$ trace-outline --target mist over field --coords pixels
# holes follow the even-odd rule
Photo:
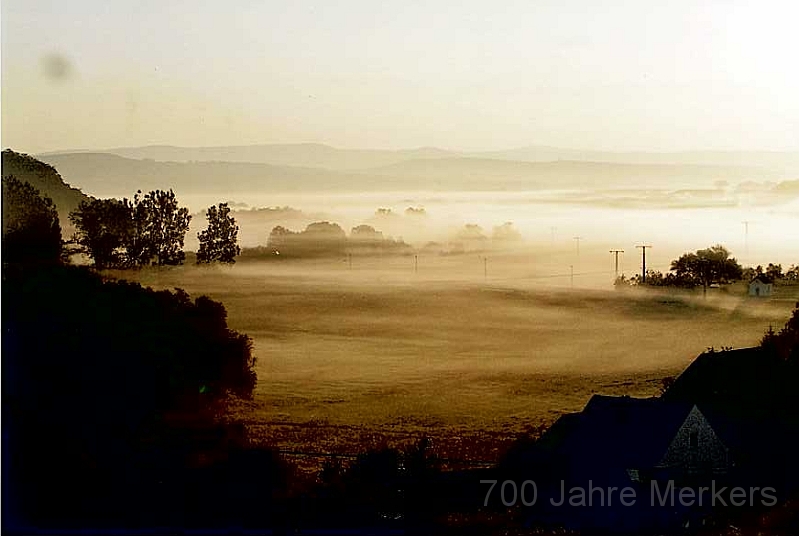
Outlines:
[[[188,532],[275,534],[609,534],[799,535],[799,135],[798,4],[765,0],[458,2],[289,1],[177,2],[2,0],[3,358],[3,534]],[[679,498],[698,487],[699,505],[610,507],[612,490],[639,490],[668,481]],[[779,490],[774,503],[725,508],[702,504],[702,490],[717,484]],[[546,493],[584,484],[607,487],[608,508],[546,505]]]
[[[172,188],[195,215],[192,230],[202,226],[204,210],[214,203],[231,202],[241,227],[240,243],[245,247],[265,246],[271,229],[279,225],[298,232],[311,222],[329,220],[348,230],[362,223],[419,248],[432,241],[447,245],[465,224],[477,224],[488,237],[494,229],[510,221],[528,247],[547,245],[564,252],[577,247],[573,237],[580,236],[583,250],[599,252],[609,247],[626,249],[626,266],[632,269],[634,244],[653,243],[653,268],[667,272],[669,261],[683,252],[718,243],[726,244],[741,262],[795,264],[799,250],[799,156],[790,152],[642,153],[584,152],[542,148],[494,153],[460,153],[431,148],[413,151],[344,150],[322,145],[300,144],[207,148],[149,147],[41,155],[42,160],[56,166],[67,182],[99,196],[132,197],[135,188]],[[196,230],[187,235],[187,248],[196,248]],[[410,208],[424,208],[424,215],[405,213]]]
[[[253,336],[259,380],[253,400],[238,407],[236,414],[266,438],[286,448],[322,448],[338,453],[426,433],[439,440],[440,455],[473,459],[491,459],[519,434],[554,421],[561,413],[579,410],[593,393],[640,396],[658,395],[664,378],[677,375],[699,354],[709,347],[745,347],[757,344],[770,325],[780,324],[799,296],[799,286],[786,289],[772,299],[758,304],[746,298],[744,285],[711,294],[612,290],[612,270],[576,276],[572,287],[568,270],[557,277],[536,277],[555,270],[547,253],[530,251],[490,256],[487,278],[477,255],[423,257],[416,271],[413,257],[356,258],[351,269],[342,259],[240,263],[230,268],[181,267],[135,274],[134,279],[157,288],[179,286],[192,293],[202,292],[226,304],[231,326]],[[585,263],[600,262],[600,257],[587,253]]]

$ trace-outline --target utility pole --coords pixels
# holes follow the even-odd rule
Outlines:
[[[619,273],[619,253],[624,253],[624,250],[611,250],[609,251],[611,254],[615,254],[615,279],[618,279]]]
[[[741,223],[743,223],[745,231],[745,252],[748,258],[749,251],[748,238],[748,230],[750,221],[744,221]]]
[[[414,270],[415,274],[418,274],[418,254],[415,254],[414,257]]]
[[[575,241],[576,239],[576,248],[577,256],[579,259],[580,251],[580,240],[583,238],[579,236],[575,236],[574,239]]]
[[[645,282],[646,278],[646,253],[645,253],[647,248],[652,248],[652,246],[650,245],[637,245],[636,248],[641,248],[642,250],[642,283]]]
[[[483,257],[484,271],[484,280],[487,281],[487,257]]]
[[[573,290],[574,286],[574,272],[573,265],[570,265],[570,286]]]

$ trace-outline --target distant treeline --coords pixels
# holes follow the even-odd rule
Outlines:
[[[339,224],[326,221],[310,223],[303,231],[294,231],[280,225],[274,227],[269,235],[267,245],[242,249],[241,260],[257,260],[283,258],[302,258],[336,256],[351,254],[361,255],[384,254],[407,255],[416,251],[413,247],[402,240],[384,236],[382,232],[367,224],[362,224],[352,228],[349,237]],[[486,250],[495,247],[504,247],[518,243],[523,239],[510,221],[495,227],[489,237],[480,226],[475,224],[466,224],[454,234],[448,242],[429,242],[422,247],[422,251],[431,254],[456,254]],[[406,210],[406,215],[421,216],[425,214],[424,210],[411,207]],[[388,209],[378,209],[376,215],[386,218],[395,215]]]
[[[376,253],[409,254],[413,251],[411,246],[400,240],[384,237],[382,233],[371,226],[363,224],[353,228],[348,236],[340,225],[325,221],[310,223],[303,231],[293,231],[282,226],[275,226],[270,233],[267,245],[253,248],[243,248],[240,260],[253,260],[271,258],[298,258],[336,256],[348,254],[369,254]]]
[[[799,281],[799,266],[792,266],[784,272],[781,264],[769,263],[765,269],[762,266],[743,268],[723,245],[716,245],[709,248],[698,250],[693,253],[686,253],[672,261],[670,269],[666,274],[655,270],[647,270],[646,275],[637,274],[629,278],[623,275],[619,276],[615,282],[616,288],[629,286],[650,287],[672,287],[689,289],[700,287],[706,289],[714,285],[724,285],[743,280],[750,281],[757,277],[766,282],[781,280],[788,281]]]

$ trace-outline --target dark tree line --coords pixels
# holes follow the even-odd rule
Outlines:
[[[799,302],[797,302],[791,317],[781,330],[775,332],[771,326],[761,341],[761,346],[773,352],[780,357],[799,365]]]
[[[253,248],[245,248],[242,253],[242,259],[342,256],[346,253],[369,254],[380,252],[402,253],[410,251],[410,246],[400,239],[396,240],[387,237],[370,225],[359,225],[351,229],[349,237],[339,224],[326,221],[310,223],[303,231],[294,231],[279,225],[274,227],[269,235],[267,245]]]
[[[11,175],[2,179],[2,207],[3,233],[2,250],[4,263],[40,263],[55,262],[60,258],[62,249],[61,230],[55,206],[50,198],[40,196],[39,191],[26,182],[20,181]]]
[[[180,207],[173,191],[156,190],[143,195],[139,190],[132,200],[96,199],[82,202],[69,217],[76,227],[74,240],[93,260],[98,268],[119,268],[145,266],[150,264],[163,265],[174,265],[182,263],[185,258],[183,250],[184,238],[192,218],[185,207]]]
[[[180,206],[173,190],[156,190],[145,194],[139,192],[131,199],[93,199],[81,202],[77,209],[70,214],[70,219],[77,229],[72,240],[94,261],[96,268],[126,268],[146,266],[152,264],[160,266],[182,264],[185,259],[184,241],[191,219],[188,209]],[[198,263],[222,262],[233,263],[240,250],[237,244],[238,227],[226,203],[210,207],[207,212],[208,228],[197,235],[201,244],[197,256]]]
[[[229,328],[224,306],[202,295],[193,300],[184,290],[156,291],[131,282],[107,280],[91,270],[62,263],[59,230],[52,203],[27,184],[7,178],[3,182],[2,357],[3,531],[31,532],[47,529],[181,525],[210,511],[213,519],[233,520],[258,498],[267,517],[273,487],[285,487],[286,469],[272,451],[250,450],[237,428],[217,421],[231,395],[250,397],[256,381],[250,338]],[[131,238],[117,231],[109,222],[129,232],[129,205],[108,200],[84,205],[80,219],[102,230],[88,245],[106,255],[100,262],[119,262],[112,254]],[[162,261],[175,258],[175,249],[155,248],[146,253]],[[170,219],[143,222],[147,233],[157,233]],[[151,199],[162,206],[174,205],[172,195]]]

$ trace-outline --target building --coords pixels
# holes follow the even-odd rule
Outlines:
[[[527,516],[527,526],[615,534],[668,533],[713,523],[718,512],[712,503],[660,503],[659,493],[671,486],[677,496],[684,491],[691,493],[710,487],[761,489],[768,485],[781,499],[799,491],[799,458],[796,454],[799,443],[799,363],[789,362],[760,347],[701,353],[660,398],[640,398],[594,395],[580,412],[563,415],[541,437],[506,460],[496,478],[536,482],[541,499]],[[594,504],[551,503],[550,499],[581,488]],[[632,489],[638,500],[631,506],[620,504],[618,497],[610,504],[611,490]]]
[[[748,292],[749,296],[760,297],[766,297],[771,296],[773,284],[771,279],[764,275],[757,275],[749,284],[749,288]]]
[[[655,475],[682,478],[689,475],[720,475],[728,473],[732,461],[729,450],[720,433],[697,405],[677,401],[671,402],[658,398],[641,398],[594,395],[580,413],[564,415],[538,442],[554,455],[548,463],[563,464],[573,478],[582,479],[601,477],[600,473],[626,474],[631,481],[641,481]]]

